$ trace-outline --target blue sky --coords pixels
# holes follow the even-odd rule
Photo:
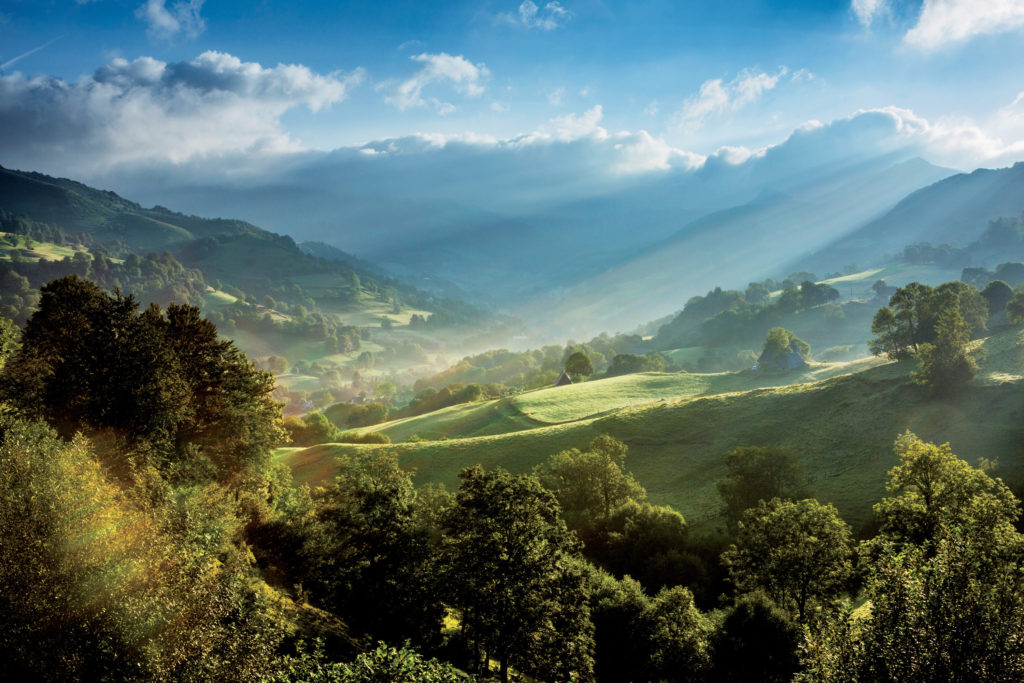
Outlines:
[[[618,2],[595,0],[362,3],[211,0],[0,0],[0,129],[0,163],[54,171],[62,164],[87,178],[136,164],[172,166],[228,157],[238,160],[356,147],[372,142],[416,135],[435,141],[571,140],[596,134],[610,146],[640,137],[658,158],[634,165],[648,170],[674,164],[697,165],[705,155],[734,150],[737,159],[784,140],[799,127],[848,118],[863,110],[891,110],[897,132],[912,137],[930,160],[962,168],[1005,165],[1024,155],[1024,0],[849,0],[833,2]]]

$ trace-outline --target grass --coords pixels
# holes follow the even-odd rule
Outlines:
[[[951,442],[954,452],[975,464],[983,457],[999,461],[998,474],[1014,481],[1024,476],[1024,404],[1022,368],[1024,337],[1019,329],[1002,330],[985,341],[987,357],[978,376],[962,394],[950,399],[935,398],[909,380],[914,363],[886,363],[874,358],[847,363],[816,364],[799,375],[768,375],[753,372],[700,375],[647,373],[525,393],[508,399],[459,406],[374,427],[398,440],[417,434],[434,440],[380,446],[329,444],[283,452],[278,457],[291,465],[298,481],[317,485],[331,478],[331,461],[362,450],[389,449],[398,453],[403,466],[415,470],[418,483],[439,482],[456,488],[458,472],[467,465],[502,466],[514,472],[526,472],[559,450],[584,446],[598,434],[610,434],[629,445],[628,465],[648,491],[652,501],[677,507],[693,524],[715,520],[720,506],[714,483],[725,473],[724,454],[740,445],[778,445],[792,450],[807,470],[813,495],[834,503],[853,525],[867,522],[872,504],[883,496],[887,471],[896,463],[892,443],[907,428],[933,443]]]

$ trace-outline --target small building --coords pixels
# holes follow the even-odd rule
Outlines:
[[[559,386],[570,385],[574,383],[571,378],[564,370],[553,385],[557,387]]]

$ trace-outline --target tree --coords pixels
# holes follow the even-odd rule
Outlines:
[[[988,303],[975,288],[963,282],[946,282],[935,289],[915,282],[897,290],[890,299],[890,304],[877,312],[872,324],[872,332],[878,336],[869,342],[869,347],[876,356],[884,353],[894,360],[903,360],[918,354],[921,344],[934,342],[938,334],[938,322],[944,312],[954,308],[965,323],[968,336],[984,330],[988,314]]]
[[[939,315],[935,328],[936,334],[935,343],[921,343],[916,357],[920,360],[920,369],[911,375],[916,383],[929,388],[940,394],[949,394],[960,388],[972,378],[978,369],[977,364],[967,351],[967,344],[970,339],[969,328],[955,305],[946,305]]]
[[[124,440],[170,478],[203,476],[211,464],[222,481],[240,482],[244,473],[261,470],[269,461],[270,450],[282,440],[281,408],[270,396],[275,384],[270,374],[256,369],[231,342],[219,338],[216,327],[191,306],[169,306],[166,313],[154,304],[141,313],[134,298],[103,293],[95,284],[70,275],[43,286],[39,309],[26,324],[21,346],[2,369],[0,394],[23,416],[44,419],[67,438],[79,430]]]
[[[748,681],[763,681],[767,683],[788,683],[799,669],[798,649],[803,640],[803,632],[787,613],[778,607],[763,592],[754,592],[738,597],[711,639],[713,670],[711,679],[717,683],[744,683]]]
[[[1005,307],[1008,319],[1013,325],[1018,325],[1024,322],[1024,290],[1020,290],[1015,292],[1007,303]]]
[[[923,442],[908,431],[897,439],[896,450],[901,462],[891,470],[887,490],[891,495],[874,507],[882,525],[878,537],[864,543],[861,554],[868,562],[865,592],[870,602],[870,611],[854,621],[848,607],[811,630],[802,658],[805,669],[800,681],[1018,681],[1024,679],[1024,572],[1020,562],[1024,539],[1014,528],[1020,505],[1003,483],[955,456],[947,444],[939,446]]]
[[[628,500],[644,500],[647,493],[631,474],[624,471],[624,466],[627,447],[621,442],[605,434],[594,439],[583,453],[575,448],[552,455],[546,463],[535,468],[535,473],[543,486],[554,493],[571,528],[578,528],[608,519],[612,511]]]
[[[852,573],[850,529],[832,505],[824,505],[812,499],[786,501],[776,498],[769,501],[761,501],[756,508],[748,509],[739,523],[736,542],[722,557],[732,580],[741,593],[762,590],[776,603],[789,611],[802,623],[809,620],[811,607],[826,607],[845,587]]]
[[[981,295],[987,303],[989,315],[994,315],[1004,311],[1008,303],[1014,295],[1012,288],[1002,280],[993,280],[987,284],[981,292]]]
[[[756,305],[765,304],[770,298],[770,291],[764,283],[758,282],[751,282],[745,290],[744,297],[747,302]]]
[[[577,553],[574,539],[560,518],[556,498],[533,477],[512,475],[499,468],[486,473],[479,466],[463,470],[456,502],[444,515],[444,536],[441,548],[440,579],[451,605],[460,611],[464,631],[475,644],[474,664],[479,664],[481,648],[500,663],[502,681],[507,681],[510,666],[545,679],[567,680],[574,676],[586,681],[592,677],[593,630],[585,601],[583,577],[570,561]]]
[[[10,320],[0,315],[0,369],[1,371],[8,357],[16,351],[21,334],[20,329]]]
[[[887,491],[890,495],[874,506],[875,517],[879,520],[880,535],[886,540],[901,544],[911,543],[919,545],[937,540],[952,527],[978,527],[1008,534],[1019,513],[1019,504],[1009,489],[1001,480],[992,478],[981,469],[973,467],[953,453],[949,444],[938,445],[927,443],[908,431],[896,438],[894,449],[900,463],[890,470]]]
[[[302,532],[305,538],[299,569],[303,584],[310,588],[320,603],[355,627],[387,641],[398,642],[408,639],[430,643],[439,631],[444,609],[431,592],[428,565],[431,558],[428,530],[422,527],[416,515],[417,496],[408,473],[400,469],[395,454],[369,453],[352,456],[339,463],[339,473],[329,486],[313,493],[314,513]]]
[[[246,551],[227,540],[239,533],[239,520],[232,514],[233,498],[218,486],[179,489],[143,503],[139,493],[112,482],[81,434],[66,442],[43,423],[0,419],[0,597],[0,655],[6,680],[259,680],[271,670],[275,651],[285,634],[257,588]]]
[[[758,359],[759,366],[769,369],[790,369],[789,357],[790,353],[796,354],[803,362],[810,356],[810,346],[805,342],[797,337],[790,331],[780,327],[770,328],[767,333],[762,352]]]
[[[725,504],[725,515],[730,528],[734,530],[744,511],[757,505],[760,501],[774,498],[797,499],[806,496],[804,471],[791,452],[780,447],[766,446],[750,446],[736,448],[725,456],[728,474],[717,482],[717,489]]]
[[[871,332],[877,336],[868,342],[869,349],[875,356],[884,354],[891,360],[900,360],[909,357],[909,340],[898,322],[892,309],[888,307],[882,307],[875,314],[872,321]]]
[[[584,351],[576,351],[569,355],[565,362],[565,372],[574,378],[589,376],[594,373],[594,367],[589,356]]]
[[[695,606],[691,592],[685,588],[678,586],[661,590],[653,601],[650,616],[650,629],[648,638],[650,642],[651,654],[647,675],[649,680],[666,681],[670,683],[678,683],[703,681],[709,662],[709,637],[711,629],[706,619]]]

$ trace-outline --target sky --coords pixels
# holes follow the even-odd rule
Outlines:
[[[525,147],[545,145],[556,168],[561,154],[578,154],[581,139],[606,174],[619,177],[701,167],[709,157],[738,164],[800,131],[881,112],[888,118],[885,134],[909,141],[931,162],[961,169],[1007,166],[1024,154],[1024,0],[841,0],[821,2],[718,1],[478,0],[471,2],[310,2],[255,0],[0,0],[0,164],[93,180],[148,172],[226,179],[290,168],[331,152],[372,157],[430,153],[453,145],[512,158]],[[564,172],[579,173],[578,157]]]

